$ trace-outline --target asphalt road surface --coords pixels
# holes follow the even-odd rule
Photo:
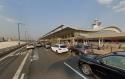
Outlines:
[[[0,59],[0,79],[14,79],[14,75],[16,74],[17,70],[19,70],[19,68],[21,65],[23,60],[28,53],[32,51],[28,50],[30,51],[24,51],[24,47],[22,50],[22,48],[17,50],[13,52],[12,52],[9,54],[1,58]]]
[[[79,69],[77,65],[78,61],[78,57],[72,55],[71,53],[57,54],[53,52],[50,52],[52,51],[44,48],[38,48],[34,50],[33,53],[32,58],[32,62],[30,66],[30,68],[29,79],[97,79],[93,77],[87,77],[83,75],[82,74]]]
[[[47,49],[40,47],[41,48],[36,48],[32,50],[28,50],[24,51],[13,52],[4,58],[0,58],[0,79],[97,79],[94,77],[88,77],[82,74],[79,69],[77,64],[78,62],[78,58],[77,56],[73,56],[71,53],[57,54],[48,49]]]

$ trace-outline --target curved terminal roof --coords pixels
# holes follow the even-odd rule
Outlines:
[[[103,30],[112,31],[118,33],[122,32],[121,29],[115,26],[110,26],[108,27],[103,28],[99,31]]]
[[[111,26],[102,28],[101,29],[97,31],[93,30],[87,30],[83,29],[70,26],[66,26],[62,25],[60,26],[55,29],[44,35],[41,39],[43,38],[44,39],[54,37],[60,37],[64,35],[66,35],[70,33],[78,32],[82,32],[85,33],[83,32],[90,33],[86,38],[92,38],[107,37],[112,37],[113,35],[113,38],[115,34],[117,38],[120,34],[121,33],[122,33],[121,29],[115,26]]]
[[[78,28],[70,26],[63,26],[65,25],[61,26],[60,28],[60,26],[46,34],[41,38],[49,38],[54,37],[58,37],[69,34],[69,33],[80,32],[86,32],[93,33],[98,31],[91,30],[87,30],[83,29],[76,27]]]

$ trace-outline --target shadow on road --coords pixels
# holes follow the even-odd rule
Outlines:
[[[78,60],[79,59],[76,55],[75,57],[71,57],[65,60],[59,61],[53,64],[48,68],[47,75],[47,79],[85,79],[82,77],[78,75],[80,74],[75,73],[75,72],[65,65],[64,66],[64,62],[67,63],[74,69],[81,74],[80,69],[79,71],[78,64],[77,66]],[[89,77],[85,76],[86,78],[87,79],[96,79],[93,77]]]

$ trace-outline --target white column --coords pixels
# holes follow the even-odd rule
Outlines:
[[[100,37],[99,39],[99,44],[98,42],[99,46],[100,48],[101,42]]]

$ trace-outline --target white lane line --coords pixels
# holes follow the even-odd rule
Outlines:
[[[12,79],[18,79],[21,72],[27,59],[30,53],[28,51],[27,53],[21,64],[18,69],[16,73],[15,74]]]
[[[21,52],[15,54],[17,57],[20,53]]]
[[[88,79],[84,76],[79,72],[72,67],[68,64],[65,62],[64,61],[64,65],[65,65],[75,72],[76,73],[84,79]]]
[[[39,60],[39,57],[38,52],[34,52],[33,59],[31,60]]]
[[[20,79],[24,79],[25,74],[24,73],[22,74]]]
[[[0,62],[10,56],[12,56],[18,51],[22,49],[23,47],[19,49],[18,49],[15,51],[7,55],[0,59]]]
[[[0,59],[1,62],[3,60],[10,56],[13,56],[15,52],[13,52]]]

